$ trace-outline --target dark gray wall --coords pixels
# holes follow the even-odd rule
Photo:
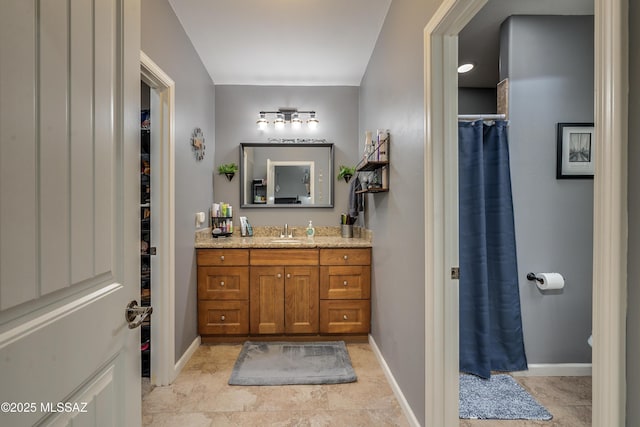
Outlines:
[[[393,0],[361,84],[360,99],[359,154],[363,151],[365,130],[390,129],[390,161],[389,192],[369,195],[366,201],[366,226],[372,229],[374,234],[372,285],[372,334],[397,382],[418,420],[424,425],[425,397],[425,338],[424,213],[424,54],[423,50],[424,28],[441,1]]]
[[[331,180],[334,187],[334,208],[240,208],[240,180],[237,176],[230,182],[222,175],[214,174],[214,200],[230,203],[234,208],[234,216],[247,216],[252,225],[280,225],[285,223],[296,226],[306,226],[309,220],[320,226],[336,226],[340,224],[340,214],[347,211],[348,197],[348,183],[336,180],[339,165],[355,165],[358,161],[358,87],[343,86],[335,87],[268,86],[217,85],[216,90],[216,142],[215,165],[234,162],[239,163],[239,144],[245,142],[268,142],[268,138],[308,138],[325,139],[334,145],[334,174],[324,173],[323,180]],[[273,111],[284,107],[292,107],[302,111],[315,110],[320,123],[316,130],[308,130],[305,125],[299,130],[292,130],[288,127],[278,132],[271,125],[268,131],[259,131],[256,122],[260,110]]]
[[[593,74],[593,16],[513,16],[503,23],[501,40],[507,44],[500,49],[508,56],[508,67],[510,83],[509,142],[521,300],[526,351],[529,363],[587,363],[591,361],[591,349],[586,342],[591,332],[592,281],[593,180],[556,180],[556,122],[593,122],[594,89]],[[566,285],[561,292],[542,293],[525,276],[529,272],[559,272],[565,277]]]
[[[195,212],[207,211],[212,202],[212,175],[215,143],[214,126],[214,85],[167,0],[142,0],[142,27],[141,42],[142,50],[175,81],[175,313],[175,357],[177,361],[197,336],[197,293],[194,242],[195,222]],[[190,144],[191,133],[195,127],[202,128],[207,149],[203,161],[196,161]]]
[[[628,186],[628,260],[627,331],[627,416],[626,425],[630,427],[640,425],[640,407],[637,403],[640,399],[640,368],[636,362],[640,349],[640,308],[640,265],[638,258],[640,251],[640,198],[636,185],[640,180],[640,169],[636,166],[640,160],[640,121],[636,119],[640,116],[640,4],[636,2],[629,2],[629,78],[630,82],[629,107]]]
[[[470,88],[460,87],[458,90],[458,114],[495,114],[497,111],[497,90],[494,88]]]

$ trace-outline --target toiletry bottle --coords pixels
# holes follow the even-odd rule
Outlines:
[[[364,156],[364,162],[369,161],[369,158],[372,153],[371,149],[372,145],[372,132],[370,131],[366,131],[365,134]]]
[[[312,222],[310,219],[309,224],[306,230],[307,239],[311,240],[313,239],[315,234],[315,230],[312,224]]]

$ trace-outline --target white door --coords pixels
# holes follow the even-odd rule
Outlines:
[[[87,426],[135,426],[141,424],[140,397],[140,329],[129,330],[124,314],[125,305],[139,297],[139,239],[138,178],[140,6],[138,0],[2,0],[0,7],[0,426],[60,425]]]

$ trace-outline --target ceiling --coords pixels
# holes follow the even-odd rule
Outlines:
[[[270,85],[340,85],[359,86],[392,0],[168,0],[215,84]],[[460,87],[495,87],[498,81],[499,29],[502,22],[510,15],[572,15],[593,14],[594,0],[489,0],[487,4],[463,30],[459,38],[459,61],[476,63],[475,70],[458,78]]]
[[[179,0],[168,0],[215,84],[270,85],[340,85],[359,86],[388,10],[392,0]]]
[[[459,87],[476,87],[495,88],[499,80],[498,60],[499,56],[499,36],[500,24],[508,17],[512,15],[590,15],[594,13],[594,0],[489,0],[485,6],[459,34],[459,63],[472,62],[476,65],[473,71],[466,74],[459,75]]]

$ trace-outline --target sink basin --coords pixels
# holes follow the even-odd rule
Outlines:
[[[271,240],[271,243],[288,243],[295,244],[302,243],[302,241],[301,240],[293,239],[281,238],[283,239],[277,239]]]

